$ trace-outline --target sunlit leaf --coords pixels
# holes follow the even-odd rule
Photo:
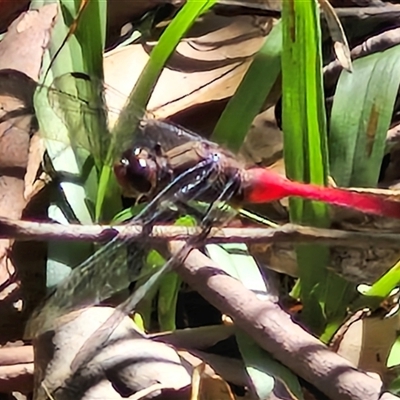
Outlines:
[[[284,151],[285,165],[287,176],[297,181],[310,182],[326,186],[328,173],[327,138],[326,121],[322,80],[321,38],[319,14],[316,2],[300,2],[290,3],[284,1],[282,11],[283,37],[282,70],[282,122],[284,134]],[[306,321],[317,330],[322,329],[324,310],[322,285],[326,284],[327,274],[326,267],[329,255],[328,249],[322,246],[304,245],[297,247],[297,256],[301,285],[301,299],[304,305],[303,315]],[[329,226],[328,208],[325,204],[297,199],[291,199],[290,204],[290,217],[293,222],[325,227]]]
[[[277,80],[281,70],[282,29],[279,22],[268,35],[265,43],[258,53],[256,54],[252,63],[234,95],[230,100],[219,119],[212,136],[212,140],[225,145],[232,151],[238,151],[255,117],[261,110],[270,92]],[[268,73],[264,73],[267,69]],[[259,79],[262,75],[263,79]]]
[[[165,30],[161,36],[157,44],[153,49],[150,57],[146,65],[140,75],[128,99],[126,104],[113,128],[112,137],[118,139],[129,133],[130,135],[134,132],[144,111],[165,64],[179,43],[183,36],[189,29],[200,15],[208,10],[217,0],[201,0],[203,1],[188,0]],[[104,167],[100,177],[98,201],[96,205],[96,215],[100,215],[103,207],[102,199],[106,198],[112,176],[111,164],[115,146],[117,146],[117,141],[110,144],[110,150]]]
[[[339,186],[368,187],[376,186],[385,149],[386,134],[389,127],[400,82],[400,74],[398,73],[400,66],[399,56],[400,46],[396,46],[385,51],[357,59],[354,63],[353,73],[342,71],[335,93],[330,124],[329,147],[332,177]]]
[[[60,51],[63,40],[68,36],[68,32],[73,19],[79,12],[80,2],[60,1],[61,11],[58,16],[48,48],[44,55],[41,82],[49,86],[55,78],[69,72],[78,71],[102,78],[102,55],[104,47],[106,23],[106,2],[91,0],[81,16],[79,25]],[[47,91],[40,87],[35,96],[35,109],[39,124],[44,137],[61,139],[59,140],[46,140],[45,144],[55,170],[70,173],[78,177],[81,173],[81,169],[90,154],[86,154],[75,152],[72,133],[67,125],[60,120],[49,104]],[[92,170],[83,183],[61,181],[60,186],[64,197],[60,196],[54,198],[53,203],[49,210],[49,217],[55,220],[60,220],[61,215],[67,215],[65,211],[67,206],[78,221],[82,223],[92,223],[94,215],[94,205],[96,201],[97,185],[96,170]],[[47,285],[51,285],[64,278],[67,270],[74,265],[66,261],[60,264],[60,260],[68,260],[68,253],[72,251],[62,244],[52,242],[49,246],[48,274],[49,280]],[[79,255],[84,259],[92,253],[92,244],[78,247],[75,254]],[[45,0],[36,0],[31,2],[30,7],[34,9],[55,1]],[[52,58],[57,54],[57,58],[51,63]],[[51,70],[45,72],[51,64]],[[69,142],[71,147],[65,147]],[[94,120],[94,127],[98,121]],[[80,132],[84,134],[89,132]]]
[[[259,399],[267,399],[274,387],[275,379],[283,382],[286,388],[293,399],[303,399],[302,389],[296,375],[292,373],[289,369],[277,361],[255,343],[248,335],[241,331],[237,331],[236,337],[245,365],[246,370],[251,380],[253,387]]]

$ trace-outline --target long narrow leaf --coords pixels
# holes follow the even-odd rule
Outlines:
[[[304,398],[298,378],[292,371],[277,361],[256,343],[244,332],[238,331],[236,334],[236,339],[238,343],[239,349],[243,357],[247,373],[251,379],[253,388],[259,398],[262,399],[268,398],[275,385],[275,380],[281,381],[292,397],[291,398],[300,400]]]
[[[284,152],[286,172],[289,177],[295,180],[326,185],[328,173],[328,164],[326,134],[326,122],[322,82],[321,39],[318,8],[315,1],[292,1],[283,3],[282,13],[283,33],[282,76],[283,85],[282,116],[284,136]],[[297,255],[301,284],[301,296],[304,306],[304,316],[308,323],[316,329],[321,329],[321,319],[324,314],[320,287],[326,282],[327,272],[325,268],[330,253],[326,247],[306,245],[297,247]],[[310,224],[321,227],[329,226],[328,210],[327,205],[320,203],[292,199],[290,203],[290,217],[293,222]]]
[[[265,43],[255,57],[244,78],[233,96],[225,108],[214,130],[212,138],[215,142],[226,144],[229,149],[233,151],[238,151],[249,129],[254,118],[260,111],[267,97],[277,80],[281,71],[282,29],[280,22],[272,30],[269,34]],[[259,78],[265,74],[264,80]],[[264,73],[267,68],[268,74]]]
[[[231,276],[236,278],[241,281],[246,288],[255,292],[262,298],[268,295],[268,289],[261,273],[259,267],[253,258],[248,252],[246,244],[234,243],[225,245],[209,244],[206,246],[206,250],[211,259],[218,263],[221,269]],[[251,383],[254,390],[260,398],[267,398],[271,393],[274,387],[274,377],[270,375],[268,370],[271,357],[266,353],[250,338],[239,329],[236,333],[236,338]]]
[[[335,93],[330,125],[329,145],[332,175],[339,186],[361,186],[371,187],[376,186],[384,152],[386,135],[391,119],[400,81],[399,69],[400,65],[400,46],[396,46],[385,51],[358,59],[354,63],[354,70],[351,74],[343,70]]]
[[[129,98],[116,123],[113,128],[112,137],[116,139],[111,145],[106,164],[102,172],[99,183],[98,200],[96,206],[96,216],[100,216],[104,207],[103,200],[106,198],[112,175],[111,166],[114,150],[118,143],[126,143],[123,137],[127,135],[131,135],[135,130],[140,119],[141,113],[145,108],[165,64],[179,43],[183,36],[193,24],[200,15],[208,10],[217,0],[204,0],[200,1],[192,0],[188,0],[166,29],[157,44],[152,51],[150,57],[129,97]]]
[[[153,49],[150,57],[129,97],[128,101],[117,122],[114,128],[114,133],[118,136],[124,134],[122,133],[128,126],[132,132],[132,126],[138,123],[138,116],[140,116],[140,111],[144,110],[152,93],[154,87],[166,62],[178,45],[180,40],[193,24],[199,16],[213,6],[216,0],[188,0],[166,29]]]
[[[42,71],[42,83],[49,86],[55,78],[67,73],[77,71],[102,77],[102,54],[105,38],[106,8],[106,2],[95,0],[91,0],[82,14],[79,26],[75,32],[66,42],[60,51],[60,47],[67,35],[69,27],[80,8],[81,1],[59,1],[60,10],[56,25],[53,29],[50,45],[44,57]],[[95,128],[91,133],[84,127],[78,132],[70,127],[67,121],[78,127],[80,122],[66,119],[62,120],[58,114],[53,110],[48,98],[48,91],[40,86],[35,96],[35,109],[41,130],[45,139],[46,147],[56,173],[64,172],[80,178],[85,160],[91,157],[90,149],[78,149],[74,142],[77,135],[99,135],[103,131]],[[82,223],[91,223],[93,219],[93,212],[97,190],[97,176],[94,169],[87,176],[84,182],[74,181],[61,181],[60,186],[63,196],[58,196],[49,209],[49,217],[62,223],[67,223],[66,216],[72,213],[77,220]],[[63,278],[70,267],[77,264],[76,259],[71,260],[70,254],[75,254],[80,262],[92,253],[92,245],[79,246],[74,251],[61,244],[53,243],[49,245],[48,278],[48,285],[53,285]],[[45,4],[55,2],[48,0],[36,0],[31,3],[31,8],[37,8]],[[98,122],[96,118],[88,126],[99,127]],[[73,81],[70,90],[75,90]],[[50,64],[52,69],[45,73]],[[97,137],[97,142],[101,143],[101,138]],[[51,62],[54,55],[58,56]],[[66,116],[69,111],[64,110]],[[63,202],[58,201],[63,198]]]

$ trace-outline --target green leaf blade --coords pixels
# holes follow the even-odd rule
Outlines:
[[[225,145],[234,152],[238,151],[256,115],[260,112],[261,108],[276,82],[280,74],[281,70],[282,30],[281,23],[278,23],[269,34],[264,45],[256,55],[246,74],[235,93],[228,103],[219,119],[212,135],[212,140]],[[267,67],[269,74],[264,74]],[[263,76],[263,80],[259,78]]]

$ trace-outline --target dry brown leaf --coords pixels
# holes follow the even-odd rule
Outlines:
[[[352,282],[369,284],[374,282],[390,269],[400,259],[400,251],[392,248],[385,248],[374,246],[367,246],[363,248],[337,246],[331,249],[331,259],[328,268]],[[295,250],[293,245],[281,243],[268,246],[251,246],[251,251],[266,267],[278,272],[287,274],[294,277],[298,276],[297,262]]]
[[[220,376],[216,375],[210,376],[205,373],[202,377],[200,388],[200,400],[212,400],[217,398],[223,400],[234,400],[235,398],[232,392],[229,385]]]
[[[188,362],[199,372],[201,372],[201,376],[195,374],[191,384],[195,385],[196,378],[200,386],[198,390],[194,388],[193,392],[201,399],[212,399],[217,398],[226,399],[230,399],[233,395],[230,388],[226,382],[232,383],[238,386],[246,387],[248,384],[248,377],[242,360],[202,352],[194,351],[179,351],[180,356]],[[252,398],[250,391],[245,398]]]
[[[45,147],[43,139],[40,136],[39,132],[35,132],[31,139],[30,143],[27,167],[24,179],[25,184],[24,197],[26,200],[28,202],[34,198],[46,185],[50,183],[51,178],[46,172],[42,172],[38,178],[38,170],[40,170],[45,152]]]
[[[205,364],[205,373],[209,375],[220,375],[226,380],[231,382],[239,386],[244,386],[248,383],[248,379],[243,362],[241,360],[198,351],[188,351],[180,350],[179,353],[181,357],[191,365],[195,367],[203,363]]]
[[[268,32],[265,28],[271,20],[266,18],[261,20],[249,16],[233,18],[221,17],[208,12],[193,28],[185,40],[179,44],[177,51],[170,59],[167,66],[162,73],[148,105],[148,109],[153,112],[156,117],[164,118],[196,105],[228,98],[233,94],[249,66],[253,56],[262,45]],[[148,59],[148,52],[151,48],[136,44],[109,53],[105,56],[104,65],[106,83],[124,95],[107,97],[107,103],[112,104],[113,108],[122,108],[125,96],[129,95],[143,68]]]
[[[329,1],[325,0],[318,0],[319,4],[321,8],[324,12],[325,19],[333,42],[334,42],[334,49],[337,60],[339,61],[343,68],[352,73],[352,64],[350,51],[346,36],[340,21],[333,8]]]
[[[65,398],[95,399],[104,398],[117,399],[135,394],[135,398],[139,399],[150,393],[154,395],[160,395],[166,392],[177,393],[174,398],[187,391],[191,383],[192,366],[180,358],[174,347],[147,339],[134,329],[130,318],[126,317],[113,333],[110,339],[110,343],[82,368],[76,371],[71,371],[71,363],[85,342],[110,316],[114,312],[114,308],[98,307],[93,307],[85,310],[78,311],[54,321],[54,330],[44,333],[35,340],[35,370],[37,374],[37,387],[36,400],[47,399],[48,393]]]
[[[11,68],[24,73],[33,79],[37,80],[44,50],[49,42],[50,31],[53,25],[57,12],[57,4],[50,4],[38,10],[31,10],[23,14],[11,24],[0,46],[0,69]]]
[[[281,160],[283,165],[283,136],[282,132],[277,125],[274,112],[274,107],[272,107],[257,116],[254,120],[252,125],[247,135],[240,151],[243,156],[252,164],[260,164],[266,166],[268,166]]]
[[[207,366],[205,362],[201,362],[194,368],[192,378],[192,383],[191,400],[210,400],[214,399],[227,400],[234,400],[235,398],[228,384],[219,376],[214,373],[210,373],[210,371],[206,371]]]
[[[372,283],[390,269],[400,258],[400,250],[392,246],[384,247],[385,246],[365,245],[364,247],[338,246],[331,246],[331,254],[328,268],[343,276],[350,281],[357,283]],[[336,229],[364,232],[387,232],[396,233],[400,232],[400,222],[394,219],[372,216],[350,210],[338,208],[332,208],[334,211],[332,220]],[[276,243],[274,244],[258,244],[250,246],[252,253],[257,257],[270,269],[296,277],[298,276],[296,255],[294,245],[289,243]]]
[[[394,317],[384,319],[372,316],[357,321],[352,324],[344,335],[339,346],[338,353],[339,354],[353,363],[358,367],[366,371],[379,374],[383,381],[389,382],[391,378],[390,373],[385,365],[391,348],[397,337],[400,324],[399,315]]]
[[[53,4],[44,7],[37,11],[31,11],[24,13],[15,21],[11,24],[6,35],[0,44],[0,69],[12,69],[21,72],[34,80],[38,78],[44,50],[48,42],[51,29],[57,13],[57,6]],[[27,124],[27,121],[18,120],[18,126],[11,126],[9,120],[0,125],[0,205],[1,215],[16,219],[20,218],[26,205],[26,200],[24,196],[24,176],[28,158],[29,140],[29,129],[21,129],[21,124]],[[15,268],[8,258],[12,242],[8,240],[0,240],[0,284],[3,288],[1,294],[2,298],[0,320],[0,342],[11,338],[20,337],[22,327],[17,317],[21,313],[13,306],[21,300],[18,290],[19,284],[15,277]],[[0,101],[3,109],[10,110],[10,105],[20,109],[21,103],[10,96],[4,96],[4,90]],[[25,97],[18,93],[17,98],[21,100]],[[29,90],[20,82],[21,89]],[[5,90],[2,82],[1,89]]]
[[[138,19],[148,11],[160,4],[166,3],[166,0],[149,0],[145,1],[127,0],[123,1],[117,0],[109,0],[107,3],[107,20],[108,30],[107,39],[111,42],[113,38],[118,37],[124,24]]]

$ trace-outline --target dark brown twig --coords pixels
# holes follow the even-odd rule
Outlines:
[[[236,325],[247,333],[264,349],[294,372],[309,382],[332,399],[351,400],[375,400],[382,399],[384,395],[386,400],[399,398],[388,393],[381,394],[383,386],[382,381],[374,378],[359,370],[348,361],[333,352],[316,338],[312,336],[291,320],[291,317],[276,304],[270,301],[261,301],[255,294],[244,287],[241,282],[222,272],[215,263],[200,252],[194,249],[189,255],[184,263],[175,269],[188,284],[222,312],[232,317]],[[178,252],[183,243],[171,242],[171,249],[173,253]]]
[[[351,57],[352,61],[357,59],[377,52],[381,52],[397,45],[400,43],[400,28],[395,28],[369,38],[360,45],[355,47],[351,51]],[[335,60],[324,67],[324,80],[326,87],[331,87],[336,83],[343,68],[337,59]]]
[[[281,243],[288,242],[315,242],[336,245],[349,245],[353,246],[380,245],[386,247],[398,247],[400,243],[400,235],[396,233],[366,232],[358,232],[328,229],[321,229],[287,224],[277,228],[212,228],[207,242],[229,243],[242,242],[252,243],[261,242]],[[93,225],[63,225],[52,223],[11,220],[4,218],[0,218],[0,238],[14,238],[20,240],[35,240],[39,241],[56,240],[87,241],[105,241],[117,236],[122,240],[129,239],[134,239],[140,236],[142,232],[142,225],[121,225],[117,226]],[[156,225],[149,236],[153,240],[185,240],[199,233],[199,228],[161,225]]]

